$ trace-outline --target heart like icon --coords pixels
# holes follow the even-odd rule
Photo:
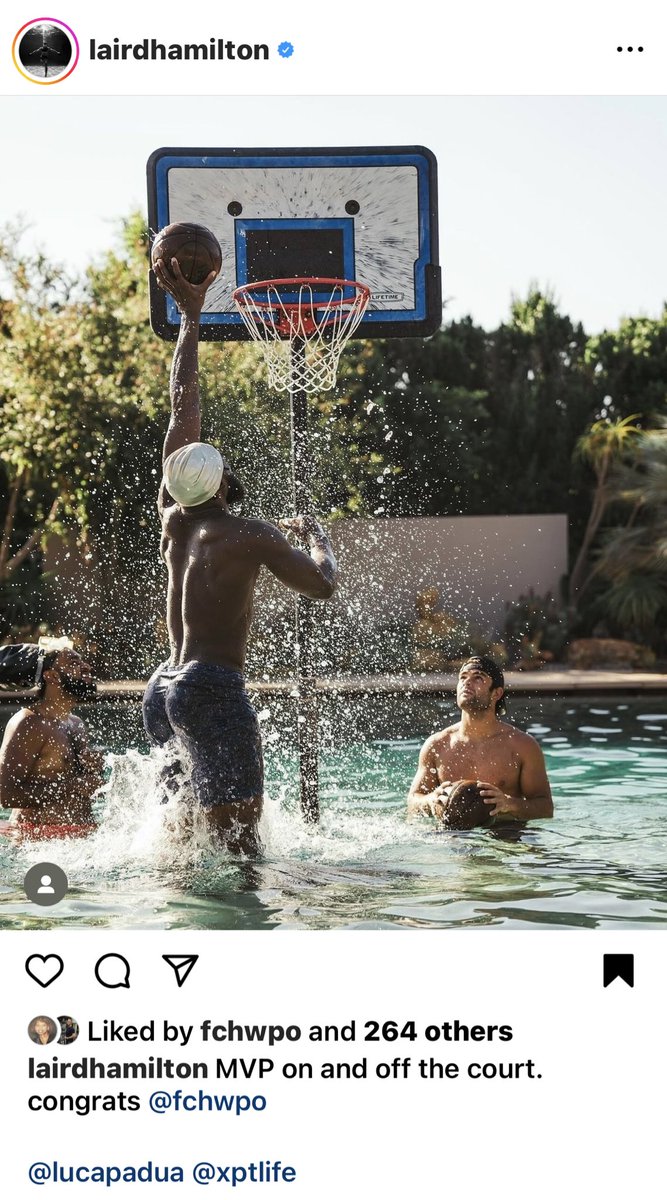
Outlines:
[[[55,954],[44,956],[35,954],[26,959],[25,968],[28,975],[42,987],[46,988],[60,976],[64,969],[64,963],[61,957]]]

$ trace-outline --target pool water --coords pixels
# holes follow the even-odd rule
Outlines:
[[[262,829],[265,853],[255,862],[236,861],[210,845],[201,828],[184,820],[185,813],[156,806],[152,791],[158,759],[146,753],[138,705],[100,704],[81,710],[94,740],[108,748],[111,778],[100,801],[100,829],[87,841],[52,841],[16,847],[0,838],[0,928],[93,927],[135,929],[526,928],[644,928],[667,923],[667,699],[657,696],[514,700],[510,718],[538,738],[545,753],[555,801],[555,818],[515,830],[438,831],[431,820],[406,821],[405,800],[423,739],[457,718],[452,703],[431,697],[374,697],[329,699],[322,714],[321,821],[317,828],[306,828],[299,813],[293,711],[287,699],[258,704],[266,751],[267,800]],[[20,883],[30,864],[46,860],[58,862],[68,874],[71,892],[55,910],[39,909],[27,902]],[[13,710],[1,709],[0,725]]]

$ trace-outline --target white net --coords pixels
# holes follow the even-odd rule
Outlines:
[[[233,293],[236,305],[253,340],[261,346],[268,370],[269,385],[278,391],[297,390],[313,393],[330,390],[335,386],[337,371],[342,350],[362,319],[370,298],[370,291],[365,285],[345,280],[303,279],[269,281],[244,286]]]

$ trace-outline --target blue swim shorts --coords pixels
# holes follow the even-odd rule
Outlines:
[[[178,749],[185,748],[191,761],[191,782],[196,797],[204,808],[262,798],[264,786],[263,759],[258,719],[245,689],[243,674],[237,671],[213,664],[193,661],[177,668],[163,663],[149,680],[143,700],[144,725],[151,744],[169,748],[171,763],[167,770],[173,781],[185,769],[179,764]],[[172,789],[166,780],[167,792]]]

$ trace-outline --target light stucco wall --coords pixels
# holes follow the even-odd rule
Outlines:
[[[366,629],[415,619],[415,597],[421,589],[435,585],[440,589],[442,608],[486,633],[500,631],[506,604],[531,588],[540,595],[550,591],[558,597],[562,578],[567,569],[567,516],[547,515],[393,519],[349,519],[333,523],[331,534],[340,567],[340,582],[333,604],[345,610],[349,617]],[[75,545],[51,540],[46,566],[53,574],[55,596],[61,595],[63,625],[84,629],[105,619],[105,598],[101,593],[94,560],[86,561]],[[266,572],[261,573],[255,605],[256,633],[291,613],[291,595]],[[137,579],[134,594],[135,616],[139,627],[147,612],[164,610],[164,596],[147,574],[145,581]]]
[[[333,603],[343,607],[366,628],[415,619],[415,597],[422,588],[437,585],[441,594],[441,607],[485,632],[501,630],[506,604],[531,589],[540,596],[549,591],[558,598],[562,578],[567,571],[568,541],[567,515],[538,515],[364,520],[352,519],[334,523],[331,533],[340,567],[340,583]],[[262,600],[267,601],[268,614],[284,611],[288,602],[284,591],[263,575],[258,592],[257,617],[261,620]]]

